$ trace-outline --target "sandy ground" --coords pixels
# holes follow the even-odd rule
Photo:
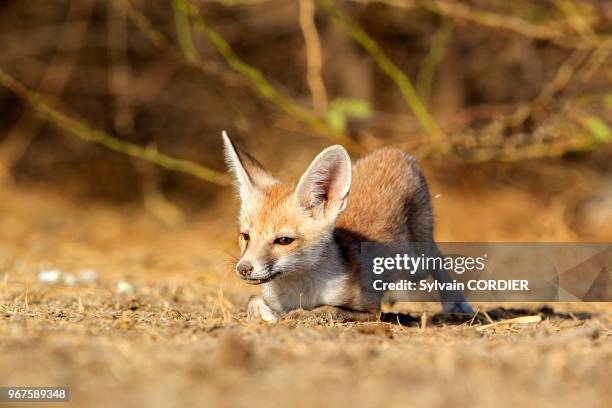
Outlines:
[[[275,326],[245,322],[245,304],[253,290],[238,283],[231,273],[235,229],[226,216],[198,216],[184,226],[170,228],[132,211],[98,206],[78,207],[45,192],[4,189],[0,191],[0,386],[70,386],[72,402],[47,406],[138,406],[157,407],[180,406],[436,406],[556,406],[607,407],[612,399],[610,380],[612,372],[612,305],[606,304],[507,305],[474,305],[497,321],[523,315],[542,315],[542,322],[525,325],[500,325],[483,330],[477,329],[488,322],[483,314],[473,319],[436,315],[437,305],[411,304],[405,311],[413,318],[404,325],[383,322],[339,323],[325,319],[287,320]],[[45,285],[36,282],[39,271],[54,268],[71,273],[78,279],[82,269],[93,269],[100,275],[96,281]],[[117,292],[118,282],[125,281],[133,291]],[[423,310],[428,310],[428,319],[421,320]],[[41,404],[17,404],[23,407]]]

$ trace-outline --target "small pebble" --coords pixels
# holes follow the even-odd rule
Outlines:
[[[134,286],[128,282],[122,280],[117,283],[116,289],[117,293],[122,294],[130,294],[134,293]]]
[[[93,283],[97,281],[99,276],[97,272],[98,271],[96,271],[92,269],[81,269],[79,273],[79,277],[82,282],[87,283]]]
[[[50,269],[48,270],[44,270],[38,273],[38,281],[39,283],[48,284],[55,284],[59,282],[62,276],[62,272],[60,270],[56,269]]]
[[[76,285],[77,281],[76,277],[72,274],[70,273],[62,273],[63,283],[68,286],[72,286]]]

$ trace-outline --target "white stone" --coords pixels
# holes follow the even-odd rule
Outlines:
[[[122,280],[117,283],[116,289],[117,293],[122,294],[130,294],[134,292],[134,287],[131,283]]]
[[[56,269],[50,269],[48,270],[44,270],[38,273],[38,281],[39,283],[48,284],[55,284],[59,282],[62,276],[62,272],[60,270]]]
[[[93,283],[97,281],[99,276],[98,272],[96,270],[90,269],[81,269],[79,273],[79,277],[82,282],[87,283]]]

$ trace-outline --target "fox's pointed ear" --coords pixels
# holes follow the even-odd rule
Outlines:
[[[242,201],[246,200],[256,192],[261,190],[267,186],[274,184],[278,182],[275,178],[271,176],[268,172],[258,161],[245,151],[239,148],[229,137],[224,130],[222,134],[224,145],[225,160],[231,172],[235,178],[235,183]]]
[[[347,204],[349,191],[351,183],[351,161],[347,152],[341,145],[336,145],[323,150],[313,161],[300,180],[296,189],[296,195],[301,205],[312,212],[316,216],[322,216],[335,219],[338,214],[343,211]]]

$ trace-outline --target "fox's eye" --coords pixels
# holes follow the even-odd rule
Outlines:
[[[275,244],[282,245],[287,245],[291,244],[294,240],[294,238],[286,237],[280,237],[282,238],[277,238],[274,242]]]
[[[250,237],[248,233],[240,233],[240,237],[245,241],[249,241]]]

